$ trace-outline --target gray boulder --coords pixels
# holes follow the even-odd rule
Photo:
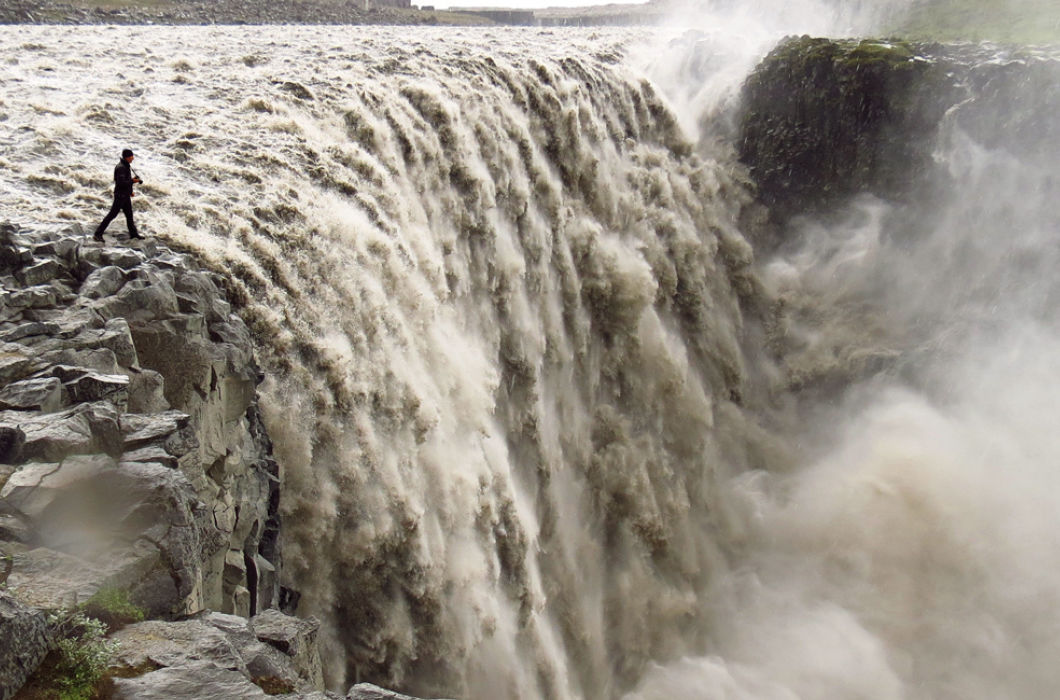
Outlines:
[[[60,328],[57,323],[32,321],[25,323],[21,323],[7,330],[0,335],[0,340],[7,342],[12,342],[35,336],[41,336],[58,335]],[[50,302],[54,302],[53,298]]]
[[[160,669],[135,678],[115,679],[112,697],[116,700],[201,700],[207,698],[253,700],[270,698],[264,691],[239,672],[222,668],[207,662],[198,662],[185,666]]]
[[[86,329],[71,340],[74,346],[86,349],[106,348],[113,352],[120,367],[139,368],[137,349],[131,334],[128,321],[123,318],[110,318],[102,329]]]
[[[105,374],[89,371],[83,373],[78,377],[64,382],[63,386],[66,390],[70,400],[76,403],[103,401],[108,401],[116,406],[120,410],[124,411],[127,407],[129,400],[130,379],[124,374]]]
[[[369,683],[360,683],[350,688],[346,696],[346,700],[417,700],[419,699],[385,689]]]
[[[0,700],[11,698],[43,660],[48,652],[50,644],[50,637],[44,613],[21,604],[9,594],[0,589]]]
[[[63,269],[55,259],[46,259],[35,264],[22,268],[16,272],[16,276],[23,285],[28,286],[32,286],[46,283],[55,278]]]
[[[0,385],[5,385],[9,383],[23,378],[32,372],[32,362],[26,355],[19,351],[13,353],[4,351],[0,353]]]
[[[63,388],[62,383],[54,377],[28,379],[11,383],[0,389],[0,409],[11,409],[52,413],[58,411],[64,403]]]
[[[164,395],[164,376],[153,370],[143,369],[139,371],[131,371],[129,375],[129,394],[127,410],[131,413],[149,414],[163,412],[169,409],[169,404]]]
[[[178,622],[148,621],[128,626],[111,635],[112,640],[118,642],[118,650],[110,663],[113,668],[136,669],[151,665],[157,668],[185,666],[198,661],[205,661],[219,668],[235,671],[246,676],[246,665],[227,635],[218,629],[196,619]]]
[[[95,299],[106,297],[118,292],[126,282],[126,273],[122,268],[115,266],[105,266],[92,271],[84,281],[80,289],[80,294],[86,298]]]
[[[263,612],[250,619],[249,626],[251,633],[259,640],[272,646],[290,658],[299,676],[309,682],[314,689],[320,690],[324,688],[322,666],[317,639],[320,623],[313,618],[303,619],[288,616],[274,608]]]

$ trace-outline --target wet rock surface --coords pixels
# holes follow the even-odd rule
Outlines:
[[[103,588],[119,588],[150,617],[166,619],[210,609],[248,615],[278,604],[278,470],[257,417],[255,387],[259,377],[246,329],[227,304],[216,280],[151,240],[134,247],[95,244],[70,228],[27,229],[0,223],[0,338],[0,553],[4,560],[5,605],[29,612],[7,615],[0,624],[0,633],[20,641],[6,649],[0,667],[16,665],[30,673],[39,659],[31,642],[39,636],[22,629],[41,611],[75,607]],[[20,675],[0,668],[2,688],[18,687]],[[230,561],[257,563],[232,569]]]
[[[119,649],[111,660],[108,698],[282,698],[339,700],[344,696],[325,691],[316,619],[299,619],[280,612],[279,474],[256,404],[256,385],[260,378],[246,326],[232,311],[217,279],[196,269],[191,260],[148,239],[136,246],[96,244],[72,228],[21,228],[0,223],[0,537],[0,698],[12,697],[55,647],[48,612],[76,609],[102,590],[120,589],[150,619],[112,632]],[[398,694],[352,696],[404,699]],[[31,290],[37,302],[23,304]]]
[[[740,159],[749,166],[761,198],[779,221],[804,211],[821,211],[852,195],[869,194],[886,199],[916,202],[932,195],[932,183],[945,180],[944,165],[935,157],[939,138],[951,138],[962,132],[989,146],[1005,139],[1031,162],[1053,162],[1060,153],[1060,126],[1039,123],[1036,115],[1060,110],[1060,59],[1055,50],[1027,48],[1016,49],[990,45],[921,43],[892,40],[836,40],[804,36],[785,39],[762,61],[744,85],[739,144]],[[1011,109],[1012,104],[1036,103],[1041,111]]]

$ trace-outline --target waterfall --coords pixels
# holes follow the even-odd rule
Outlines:
[[[143,225],[229,274],[233,294],[260,343],[265,417],[283,472],[283,554],[288,584],[302,594],[299,612],[322,618],[333,654],[328,666],[335,684],[346,674],[421,692],[473,697],[610,697],[634,681],[651,658],[673,658],[701,647],[704,591],[726,548],[716,537],[716,483],[735,469],[720,434],[735,443],[745,421],[738,405],[743,383],[740,296],[753,294],[750,248],[736,226],[749,197],[737,168],[697,153],[652,85],[622,63],[624,48],[637,33],[510,31],[475,33],[304,28],[184,30],[144,28],[112,43],[85,29],[71,30],[59,44],[41,29],[4,40],[25,42],[14,73],[44,76],[20,108],[9,91],[3,108],[35,110],[32,132],[4,133],[27,158],[9,164],[18,171],[46,158],[48,177],[78,183],[55,216],[89,216],[105,195],[107,159],[97,164],[85,156],[133,140],[144,179]],[[11,206],[46,206],[31,181]],[[63,51],[95,66],[87,79]]]
[[[993,139],[989,94],[1012,80],[973,71],[935,137],[936,185],[915,203],[863,196],[783,224],[780,245],[753,254],[749,239],[763,216],[730,144],[738,87],[755,62],[730,42],[644,30],[477,30],[349,27],[97,28],[0,27],[0,182],[0,218],[40,217],[93,224],[106,210],[112,160],[128,145],[146,182],[135,204],[141,227],[225,274],[231,296],[258,340],[264,415],[282,472],[284,582],[301,595],[297,612],[323,621],[330,685],[366,679],[416,694],[476,698],[945,698],[1036,697],[1057,685],[1056,489],[1053,378],[1057,376],[1053,270],[1057,193],[1053,152],[1032,146],[1042,120],[1014,119],[1010,138]],[[1018,72],[1030,64],[1052,77],[1053,58],[1012,57],[991,49],[980,63]],[[1030,81],[1010,114],[1035,115],[1041,81]],[[691,74],[703,89],[676,86]]]

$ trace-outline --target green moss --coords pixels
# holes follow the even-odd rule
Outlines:
[[[110,631],[114,631],[126,625],[145,620],[145,611],[131,602],[126,591],[112,587],[101,589],[79,608],[86,616],[101,621]]]

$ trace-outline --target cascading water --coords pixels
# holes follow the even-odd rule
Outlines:
[[[131,144],[147,184],[137,205],[142,225],[224,273],[260,344],[265,416],[283,472],[283,552],[286,582],[302,594],[299,611],[324,621],[331,684],[368,679],[416,693],[476,698],[733,697],[1038,697],[1055,683],[1054,513],[1049,381],[1057,371],[1043,254],[1026,280],[1016,273],[1055,228],[1052,183],[1014,217],[1013,187],[1050,162],[984,139],[968,123],[976,93],[939,131],[938,156],[953,176],[911,234],[909,212],[877,198],[843,204],[830,217],[797,220],[786,229],[786,244],[755,263],[738,222],[754,213],[745,175],[725,141],[726,100],[665,88],[633,68],[654,32],[325,28],[21,28],[0,30],[7,58],[0,66],[1,219],[75,219],[90,227],[106,209],[111,159]],[[1001,263],[992,242],[1013,219],[1022,223]],[[685,69],[707,74],[736,52],[730,45],[709,61],[685,60]],[[851,385],[824,395],[804,388],[837,373]],[[665,50],[703,57],[701,41],[686,36]],[[723,96],[741,82],[736,69],[709,89]],[[989,261],[984,285],[955,280]],[[981,215],[961,215],[973,193]]]

